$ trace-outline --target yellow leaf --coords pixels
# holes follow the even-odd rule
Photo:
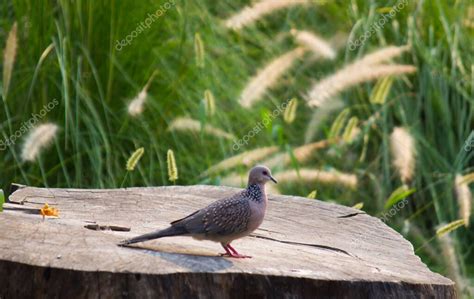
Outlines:
[[[51,207],[46,203],[45,203],[43,207],[40,209],[40,213],[43,217],[44,218],[46,216],[51,216],[58,217],[59,215],[59,211],[57,208]]]

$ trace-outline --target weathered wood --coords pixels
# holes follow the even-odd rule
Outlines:
[[[216,298],[242,297],[311,298],[455,298],[453,282],[429,270],[414,253],[412,245],[378,219],[354,209],[320,201],[288,196],[270,196],[268,212],[262,227],[251,236],[234,242],[235,247],[242,253],[252,255],[253,259],[230,259],[217,256],[222,250],[220,244],[183,237],[165,238],[139,244],[133,248],[117,247],[117,241],[159,228],[166,227],[170,221],[180,218],[217,199],[234,193],[238,189],[207,186],[136,188],[108,190],[53,189],[21,187],[11,195],[0,218],[0,298],[41,297],[131,297],[204,298],[212,296]],[[59,209],[60,219],[47,218],[44,222],[38,212],[45,202]]]

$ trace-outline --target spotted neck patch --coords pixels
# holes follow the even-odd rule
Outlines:
[[[247,195],[251,200],[259,202],[260,201],[263,199],[263,191],[261,187],[257,184],[252,184],[248,186],[246,190],[247,191]]]

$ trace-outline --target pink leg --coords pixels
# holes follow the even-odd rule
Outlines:
[[[243,255],[239,254],[229,243],[227,246],[227,248],[231,250],[233,254],[233,257],[240,258],[251,258],[251,256]]]
[[[221,253],[220,255],[222,256],[233,257],[233,253],[229,250],[228,245],[225,245],[221,244],[224,249],[225,249],[226,253]]]

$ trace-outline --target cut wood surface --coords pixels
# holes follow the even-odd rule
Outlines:
[[[250,259],[223,258],[217,255],[224,251],[218,243],[194,240],[188,237],[165,238],[136,244],[132,247],[120,247],[116,245],[121,240],[168,226],[171,221],[181,218],[217,199],[231,195],[240,189],[206,186],[186,186],[93,190],[37,188],[20,186],[9,198],[0,219],[0,298],[43,297],[95,298],[126,297],[226,298],[230,297],[385,298],[455,298],[453,282],[429,270],[414,253],[412,245],[380,220],[355,209],[330,203],[298,197],[270,195],[267,215],[261,227],[250,236],[231,243],[240,252],[254,257]],[[46,203],[59,209],[60,217],[42,219],[38,210]]]

